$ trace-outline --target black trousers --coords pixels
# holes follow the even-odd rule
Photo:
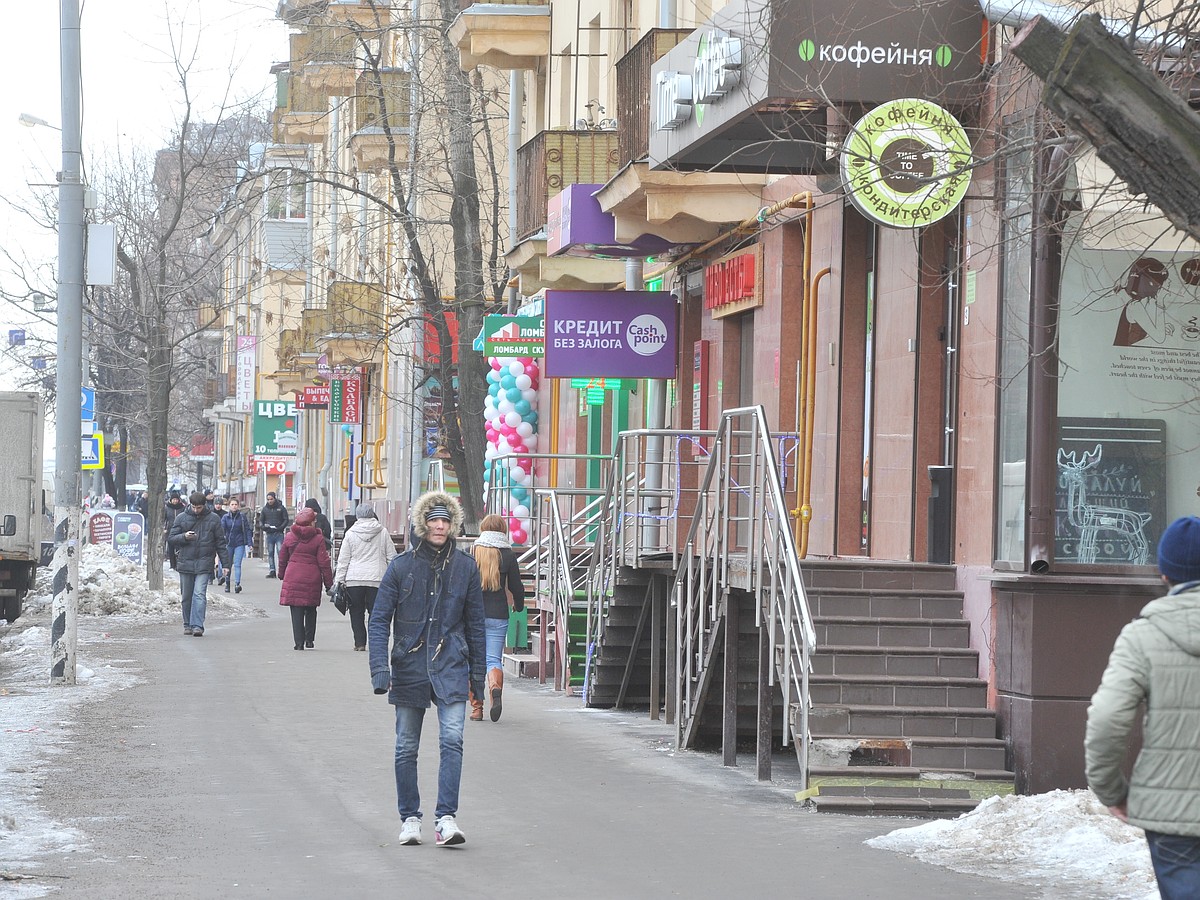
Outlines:
[[[315,632],[318,607],[310,607],[290,606],[294,644],[302,645],[306,642],[315,642]]]
[[[348,602],[348,612],[353,633],[355,647],[365,647],[367,643],[367,633],[366,620],[372,610],[377,594],[378,588],[370,586],[346,586],[346,591]]]

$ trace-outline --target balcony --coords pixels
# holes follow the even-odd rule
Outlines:
[[[355,32],[343,26],[315,25],[305,32],[290,35],[290,67],[292,71],[302,74],[313,91],[329,96],[349,96],[354,92],[356,75],[355,71],[359,38]]]
[[[447,35],[460,52],[460,68],[468,72],[482,66],[489,66],[503,70],[525,70],[537,68],[550,54],[551,10],[549,3],[520,0],[504,3],[474,3],[462,0],[460,13],[450,27]]]
[[[379,284],[341,281],[331,283],[327,297],[327,304],[325,308],[303,310],[301,332],[305,352],[316,352],[327,355],[329,365],[367,365],[382,361],[387,320],[387,314],[383,290]],[[281,361],[284,347],[281,341]]]
[[[299,355],[305,351],[302,328],[291,328],[280,331],[277,350],[277,357],[279,366],[284,369],[292,368],[296,363]]]
[[[328,109],[329,103],[327,94],[314,88],[304,75],[291,73],[278,73],[277,106],[274,119],[274,139],[276,143],[289,144],[306,144],[323,143],[328,133],[329,119]]]
[[[354,112],[354,132],[350,139],[350,147],[359,171],[377,171],[393,164],[400,166],[407,165],[410,147],[412,94],[411,76],[408,71],[396,68],[386,68],[379,71],[377,80],[374,73],[369,71],[359,75],[355,89]]]
[[[279,0],[276,17],[295,27],[312,26],[318,24],[346,25],[360,29],[368,29],[374,26],[386,26],[390,23],[393,4],[385,0],[375,0],[374,4],[367,0]]]
[[[545,228],[548,201],[568,184],[583,183],[603,184],[609,181],[618,170],[618,132],[554,130],[541,132],[519,148],[516,167],[517,189],[517,233],[515,243],[533,235]]]
[[[646,158],[649,152],[651,106],[653,99],[651,65],[693,33],[691,29],[651,29],[616,64],[617,104],[617,117],[620,124],[618,145],[620,162],[625,164]]]

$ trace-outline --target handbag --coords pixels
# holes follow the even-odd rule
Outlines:
[[[348,599],[346,593],[346,586],[343,582],[335,585],[332,597],[333,604],[340,614],[346,615],[348,607]]]

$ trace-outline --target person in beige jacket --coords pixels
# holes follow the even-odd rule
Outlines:
[[[378,588],[389,563],[397,554],[390,535],[377,518],[373,505],[363,502],[356,509],[356,521],[344,535],[338,552],[333,584],[345,584],[349,615],[356,651],[365,651],[367,642],[365,618],[373,608]]]
[[[1158,567],[1170,591],[1144,607],[1137,618],[1122,629],[1088,711],[1085,747],[1088,786],[1117,818],[1144,829],[1162,898],[1200,898],[1200,517],[1185,517],[1170,524],[1158,544]],[[1142,747],[1134,763],[1131,777],[1126,779],[1123,768],[1129,738],[1141,705],[1145,706]]]

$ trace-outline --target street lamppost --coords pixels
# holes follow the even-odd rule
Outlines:
[[[81,61],[79,0],[60,0],[60,48],[62,164],[59,176],[58,227],[58,310],[56,394],[55,513],[50,683],[72,685],[76,682],[77,607],[78,599],[81,514],[80,493],[81,442],[79,421],[75,413],[82,386],[82,317],[84,282],[85,223],[81,136]],[[23,113],[19,120],[30,125],[49,124]]]

